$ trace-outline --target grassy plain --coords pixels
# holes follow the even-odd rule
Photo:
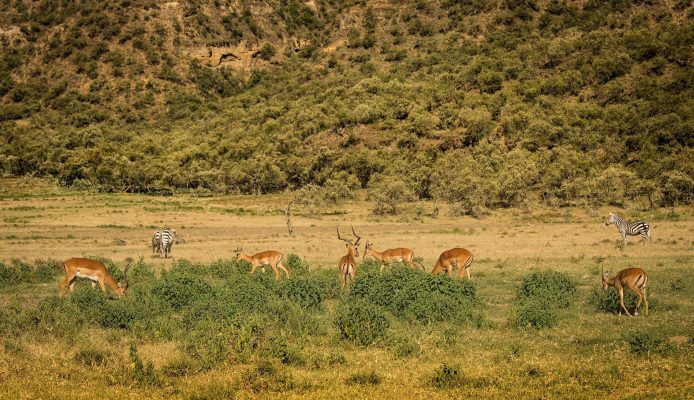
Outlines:
[[[330,366],[310,361],[301,365],[286,365],[270,360],[278,368],[270,380],[291,379],[292,386],[260,385],[248,378],[256,373],[260,355],[242,360],[229,360],[205,372],[163,377],[161,386],[144,387],[120,380],[129,368],[128,350],[131,343],[137,343],[140,356],[158,371],[182,355],[182,344],[174,340],[135,337],[128,330],[87,327],[71,336],[23,334],[5,337],[0,348],[0,398],[275,398],[605,398],[691,398],[694,390],[694,267],[694,216],[691,208],[646,211],[617,209],[629,217],[639,216],[651,222],[654,241],[641,247],[633,237],[624,248],[615,227],[603,225],[608,208],[588,212],[580,208],[517,210],[500,210],[481,220],[466,217],[428,216],[432,203],[410,204],[401,216],[373,217],[370,202],[356,201],[319,217],[294,216],[295,236],[288,236],[282,211],[287,201],[282,195],[210,197],[148,197],[139,195],[76,193],[45,185],[38,188],[24,180],[5,180],[0,191],[0,261],[68,258],[74,256],[102,256],[122,265],[126,257],[142,258],[159,274],[174,262],[152,254],[149,244],[156,227],[173,226],[185,242],[174,246],[173,257],[203,264],[233,257],[233,249],[241,243],[247,252],[273,249],[297,254],[314,269],[333,268],[345,249],[334,233],[337,224],[346,236],[351,225],[378,250],[396,246],[412,247],[429,271],[440,251],[460,245],[474,252],[473,279],[484,308],[481,327],[448,323],[418,324],[392,318],[389,338],[407,337],[418,350],[406,357],[397,356],[390,345],[379,343],[364,348],[340,340],[332,321],[334,299],[326,302],[325,310],[316,316],[326,332],[299,345],[310,360],[340,355],[345,360]],[[568,273],[578,283],[579,297],[575,304],[562,312],[558,326],[548,329],[519,328],[513,324],[515,291],[523,276],[545,268]],[[587,301],[592,290],[598,286],[600,269],[617,271],[633,265],[648,271],[653,306],[650,317],[627,318],[596,311]],[[58,279],[53,283],[23,284],[0,288],[0,307],[21,309],[35,306],[40,300],[57,295]],[[442,364],[453,365],[462,372],[462,382],[447,390],[430,386],[431,376]],[[645,356],[634,351],[628,338],[644,332],[664,340],[661,350]],[[107,361],[93,367],[75,361],[79,350],[109,348]],[[379,378],[371,384],[359,384],[353,375],[373,373]],[[685,343],[668,344],[668,337],[686,336]]]

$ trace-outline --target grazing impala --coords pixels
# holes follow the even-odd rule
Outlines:
[[[74,291],[74,287],[76,278],[86,278],[92,281],[92,287],[95,287],[98,281],[103,292],[106,293],[106,286],[110,287],[114,293],[121,297],[126,294],[129,284],[127,277],[127,273],[132,263],[128,263],[124,271],[124,277],[125,287],[122,287],[108,271],[106,267],[103,263],[94,260],[83,258],[72,258],[63,262],[63,266],[65,274],[65,278],[61,283],[59,289],[60,298],[63,296],[65,286],[69,286],[70,291]]]
[[[241,259],[250,263],[252,267],[251,274],[255,273],[258,266],[265,267],[263,266],[269,265],[274,271],[276,280],[280,280],[280,275],[279,268],[285,273],[287,278],[289,278],[289,272],[282,262],[283,254],[277,251],[266,251],[251,255],[243,253],[243,248],[239,246],[235,251],[237,260]]]
[[[467,273],[468,279],[471,279],[471,275],[469,269],[473,261],[473,257],[472,253],[465,249],[461,248],[453,248],[442,253],[439,257],[432,271],[432,274],[436,274],[445,270],[450,277],[455,266],[458,270],[459,277],[463,275],[463,270]]]
[[[339,227],[337,227],[337,233],[338,239],[344,241],[347,249],[347,254],[340,259],[338,264],[342,283],[342,288],[346,289],[346,283],[347,275],[349,275],[352,282],[354,281],[356,273],[356,264],[355,257],[359,257],[358,246],[361,238],[357,235],[352,226],[352,232],[357,239],[355,243],[348,239],[345,239],[340,236]]]
[[[402,262],[415,269],[425,269],[420,263],[419,268],[413,261],[414,253],[411,249],[405,248],[399,248],[389,249],[382,252],[379,252],[373,249],[373,243],[370,243],[367,239],[363,256],[363,260],[367,256],[371,256],[376,259],[381,261],[382,263],[380,270],[382,272],[385,266],[394,262]]]
[[[639,296],[639,299],[635,308],[634,314],[638,316],[638,311],[642,301],[645,301],[646,315],[648,315],[649,305],[646,288],[647,286],[648,278],[646,272],[639,268],[628,268],[618,272],[615,278],[609,279],[609,272],[603,272],[602,277],[602,282],[603,290],[608,290],[611,285],[619,291],[621,309],[625,311],[627,315],[631,316],[624,303],[624,287],[627,287]]]

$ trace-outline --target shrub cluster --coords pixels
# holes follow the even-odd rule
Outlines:
[[[446,321],[464,322],[469,321],[476,321],[481,318],[477,308],[479,304],[474,284],[466,280],[452,279],[444,274],[432,275],[404,266],[392,266],[380,274],[375,268],[364,271],[360,268],[360,272],[351,289],[350,296],[356,298],[364,299],[391,312],[398,317],[423,323]]]
[[[390,324],[390,322],[385,312],[379,307],[368,301],[361,299],[353,299],[342,303],[337,311],[335,319],[335,325],[341,337],[342,338],[363,346],[369,345],[385,337]]]
[[[568,274],[555,271],[548,270],[533,273],[523,279],[517,290],[515,313],[515,324],[521,327],[550,328],[556,325],[559,320],[558,310],[572,305],[577,296],[576,282]]]
[[[10,264],[0,261],[0,287],[5,287],[25,283],[42,283],[54,280],[56,276],[63,274],[62,262],[55,260],[36,260],[33,266],[24,262],[14,259]]]

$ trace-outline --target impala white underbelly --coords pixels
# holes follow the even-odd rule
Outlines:
[[[92,275],[84,273],[78,270],[76,273],[76,277],[81,278],[85,278],[91,280],[95,282],[98,282],[98,278],[96,275]]]

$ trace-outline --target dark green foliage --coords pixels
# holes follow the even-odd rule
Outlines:
[[[279,287],[279,293],[284,297],[296,303],[306,309],[317,309],[321,306],[323,299],[323,293],[320,287],[315,281],[307,278],[294,278],[282,283]]]
[[[625,339],[629,345],[631,352],[637,355],[645,356],[649,356],[653,354],[661,354],[665,353],[670,349],[666,339],[656,334],[646,331],[635,331],[626,335]]]
[[[188,305],[194,301],[202,297],[211,295],[213,289],[205,281],[194,276],[188,276],[174,272],[164,273],[162,279],[156,282],[152,290],[155,295],[159,296],[173,308],[178,309]]]
[[[354,299],[340,305],[336,313],[334,323],[342,339],[348,340],[362,346],[367,346],[385,337],[387,330],[390,325],[388,318],[381,308],[371,303],[361,299]]]
[[[361,372],[355,373],[349,376],[345,382],[349,385],[370,385],[375,386],[381,384],[381,377],[374,371],[370,371],[368,372]]]
[[[443,364],[438,368],[437,368],[429,380],[429,384],[434,387],[440,389],[448,389],[457,387],[461,385],[463,381],[462,374],[458,367],[445,364]]]
[[[456,321],[461,322],[479,319],[479,314],[476,309],[477,303],[475,285],[466,280],[452,279],[444,275],[432,275],[404,266],[391,266],[381,274],[375,268],[371,271],[361,269],[351,289],[350,296],[364,299],[386,309],[401,318],[410,319],[423,323],[427,323],[439,321]]]
[[[521,303],[527,301],[538,301],[553,307],[560,308],[565,308],[570,306],[576,298],[578,293],[575,280],[565,273],[549,270],[540,272],[536,272],[524,277],[517,291],[517,298]]]
[[[530,327],[538,329],[551,328],[557,325],[559,321],[559,316],[556,308],[549,306],[546,302],[541,301],[528,300],[519,305],[515,311],[515,322],[518,327]]]
[[[572,305],[576,298],[578,293],[575,281],[568,274],[554,271],[548,270],[533,273],[523,279],[517,290],[514,323],[520,327],[532,327],[538,329],[555,327],[559,321],[559,309],[566,308]]]

